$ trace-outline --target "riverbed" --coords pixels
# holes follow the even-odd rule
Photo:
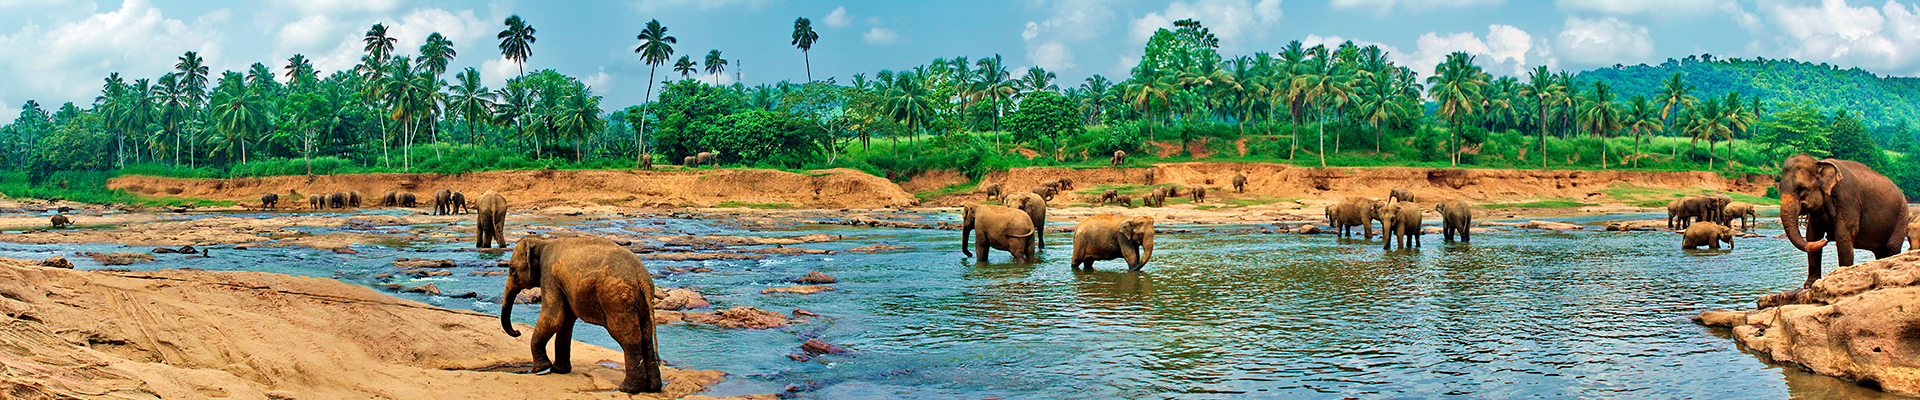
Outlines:
[[[1069,269],[1070,233],[1050,233],[1038,264],[1009,263],[1004,252],[981,265],[958,253],[958,231],[799,224],[742,226],[723,220],[642,215],[543,219],[513,229],[564,231],[787,237],[825,233],[841,240],[786,246],[837,251],[877,244],[912,247],[894,252],[775,255],[760,260],[648,261],[660,287],[690,287],[721,309],[747,305],[785,314],[799,308],[821,315],[793,325],[765,330],[730,330],[695,324],[660,326],[660,352],[671,366],[728,371],[734,375],[706,394],[790,393],[803,398],[1393,398],[1405,397],[1864,398],[1891,396],[1837,380],[1763,363],[1725,339],[1726,331],[1697,326],[1688,318],[1707,309],[1750,309],[1752,299],[1799,285],[1805,257],[1779,239],[1777,223],[1765,224],[1731,250],[1680,250],[1676,232],[1597,230],[1600,221],[1663,218],[1649,214],[1555,219],[1590,226],[1576,231],[1506,229],[1474,234],[1472,244],[1442,242],[1440,235],[1425,235],[1420,249],[1382,251],[1379,241],[1319,235],[1223,233],[1168,233],[1157,236],[1155,257],[1144,271],[1128,272],[1120,262],[1099,262],[1093,272]],[[216,246],[210,259],[159,253],[157,261],[112,268],[248,270],[334,278],[361,285],[433,283],[445,295],[476,291],[480,300],[402,292],[396,296],[447,307],[495,313],[504,276],[472,275],[493,270],[504,253],[464,251],[472,243],[431,240],[472,222],[452,224],[299,228],[309,234],[407,231],[417,237],[347,246],[348,252],[302,247],[255,246],[244,250]],[[150,251],[116,244],[0,244],[0,256],[39,259],[62,254],[84,270],[105,267],[73,252]],[[382,278],[402,256],[456,261],[447,276]],[[815,270],[837,277],[836,290],[807,295],[760,293]],[[821,339],[856,352],[798,361],[788,358],[805,339]],[[580,324],[575,339],[618,348],[597,326]],[[516,321],[532,323],[539,306],[519,304]],[[1236,229],[1262,226],[1160,226],[1164,229]],[[708,267],[712,272],[666,273],[668,268]],[[951,214],[930,213],[924,221],[952,221]],[[267,219],[284,213],[227,214]],[[377,210],[362,215],[390,215],[397,210]]]

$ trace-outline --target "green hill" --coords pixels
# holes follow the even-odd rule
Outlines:
[[[1715,59],[1710,55],[1700,55],[1678,60],[1670,59],[1659,65],[1620,65],[1581,72],[1576,75],[1578,80],[1607,82],[1624,99],[1640,93],[1652,98],[1658,93],[1664,79],[1674,73],[1682,73],[1687,84],[1695,86],[1694,97],[1720,96],[1736,90],[1746,96],[1758,96],[1767,104],[1802,103],[1826,110],[1842,109],[1861,112],[1867,125],[1874,126],[1898,124],[1901,120],[1920,120],[1920,78],[1881,76],[1857,67],[1844,69],[1824,63],[1815,63],[1786,59]],[[1775,111],[1780,107],[1770,106],[1768,111]]]

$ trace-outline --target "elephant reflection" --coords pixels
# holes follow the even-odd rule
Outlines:
[[[1149,273],[1138,271],[1106,271],[1087,269],[1073,269],[1075,287],[1081,300],[1089,306],[1104,309],[1135,308],[1150,305],[1154,291],[1154,285]]]

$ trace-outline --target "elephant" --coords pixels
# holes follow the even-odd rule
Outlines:
[[[682,166],[689,168],[697,167],[697,160],[698,160],[696,156],[685,156],[682,160]]]
[[[653,154],[642,154],[639,159],[639,166],[641,170],[651,170],[653,161]]]
[[[1390,191],[1390,198],[1392,201],[1405,202],[1415,202],[1415,198],[1409,189],[1402,188],[1395,188]]]
[[[262,209],[272,209],[277,207],[279,196],[274,193],[267,193],[262,195],[261,199]]]
[[[1074,180],[1070,177],[1063,177],[1058,179],[1059,189],[1063,191],[1067,190],[1071,190],[1075,188]]]
[[[1202,186],[1196,186],[1191,189],[1192,201],[1193,203],[1197,204],[1201,202],[1205,199],[1207,192],[1206,187]]]
[[[961,245],[961,250],[966,256],[977,257],[977,262],[984,263],[988,261],[988,248],[1007,251],[1015,262],[1034,262],[1036,258],[1033,253],[1034,241],[1039,233],[1026,213],[1016,208],[973,203],[963,206]],[[968,249],[969,238],[975,240],[973,252]]]
[[[1150,185],[1156,183],[1156,170],[1152,168],[1147,168],[1143,174],[1144,180],[1144,184]]]
[[[570,373],[572,366],[570,356],[571,336],[576,319],[604,327],[625,354],[625,376],[618,389],[625,393],[660,392],[663,386],[652,305],[656,288],[642,261],[630,250],[608,239],[588,236],[555,238],[523,238],[515,246],[508,264],[509,276],[504,288],[500,319],[503,330],[512,337],[519,337],[521,333],[510,324],[513,299],[524,289],[541,288],[541,313],[533,327],[531,350],[534,359],[532,372]],[[553,359],[548,359],[547,345],[555,336]]]
[[[1110,159],[1110,166],[1117,166],[1125,164],[1127,155],[1126,151],[1120,150],[1116,150],[1113,154]]]
[[[1382,217],[1383,224],[1383,249],[1391,250],[1395,237],[1399,238],[1401,248],[1420,247],[1420,236],[1423,235],[1420,208],[1412,202],[1394,202],[1383,207],[1379,212]]]
[[[347,194],[344,192],[335,192],[326,196],[327,208],[340,209],[344,209],[347,205]]]
[[[1326,212],[1331,226],[1338,231],[1338,237],[1351,237],[1351,232],[1350,228],[1356,226],[1363,227],[1363,233],[1366,240],[1371,240],[1372,236],[1371,222],[1385,205],[1383,202],[1359,197],[1348,197],[1336,205],[1330,206]]]
[[[1033,194],[1037,195],[1045,200],[1051,201],[1056,193],[1057,189],[1043,184],[1043,185],[1034,187],[1029,191]]]
[[[1000,197],[1004,186],[1000,183],[996,182],[997,183],[989,183],[981,186],[979,191],[986,195],[988,199],[996,199]]]
[[[347,200],[350,207],[358,208],[362,206],[363,200],[362,194],[356,190],[356,191],[347,191]]]
[[[1714,250],[1718,250],[1720,241],[1727,243],[1729,249],[1733,248],[1733,231],[1730,227],[1709,221],[1704,221],[1691,225],[1683,232],[1682,249],[1695,249],[1704,246]]]
[[[1098,197],[1097,203],[1104,204],[1110,204],[1115,202],[1121,198],[1116,189],[1107,189]]]
[[[466,214],[466,199],[463,193],[455,190],[450,196],[451,206],[454,214]]]
[[[1147,203],[1152,207],[1164,207],[1165,200],[1167,196],[1167,190],[1163,187],[1156,188],[1147,195],[1147,197],[1143,198],[1143,203]]]
[[[451,214],[451,191],[444,189],[440,189],[433,192],[431,203],[434,209],[432,215],[447,215]]]
[[[71,220],[67,216],[63,215],[55,215],[50,218],[50,223],[52,227],[56,228],[60,228],[65,227],[71,225]]]
[[[476,243],[476,248],[490,248],[495,241],[503,248],[507,247],[507,242],[503,234],[507,209],[507,203],[503,196],[493,191],[487,191],[475,200],[475,207],[477,216],[476,223],[477,238]]]
[[[1456,232],[1462,242],[1470,242],[1470,229],[1472,221],[1472,214],[1470,206],[1463,202],[1455,201],[1436,205],[1435,211],[1443,217],[1443,233],[1445,242],[1453,242]]]
[[[417,199],[415,195],[411,193],[403,192],[396,195],[397,205],[401,207],[417,207]]]
[[[1748,203],[1735,201],[1724,207],[1722,214],[1723,220],[1718,223],[1731,228],[1733,221],[1741,221],[1741,231],[1750,230],[1754,222],[1755,216],[1754,205]]]
[[[1047,203],[1043,198],[1029,194],[1015,194],[1007,198],[1002,205],[1020,210],[1028,214],[1032,226],[1037,230],[1034,236],[1034,254],[1038,252],[1044,245],[1044,234]]]
[[[325,196],[316,194],[308,196],[309,210],[316,210],[324,208],[325,204]]]
[[[1093,261],[1123,259],[1131,270],[1138,271],[1151,259],[1155,231],[1153,218],[1149,216],[1124,216],[1108,213],[1091,216],[1077,224],[1074,231],[1072,256],[1070,265],[1076,269],[1083,266],[1087,269],[1093,269]]]
[[[1715,204],[1715,200],[1707,196],[1701,195],[1690,195],[1677,200],[1678,204],[1677,212],[1671,216],[1671,229],[1684,229],[1696,221],[1707,221],[1713,213],[1709,211]]]
[[[387,207],[391,207],[397,205],[397,191],[388,190],[382,195],[379,201],[379,205]]]
[[[1678,228],[1676,218],[1683,218],[1684,212],[1684,204],[1683,199],[1674,199],[1667,204],[1667,226],[1669,230]]]
[[[713,152],[701,152],[697,154],[697,163],[701,166],[712,166],[716,165],[717,159],[717,154]]]
[[[1783,165],[1777,186],[1781,201],[1780,218],[1787,237],[1795,247],[1807,253],[1808,277],[1803,287],[1809,287],[1820,277],[1822,248],[1830,241],[1838,245],[1838,266],[1853,266],[1855,249],[1870,250],[1877,259],[1898,254],[1908,234],[1907,198],[1889,179],[1858,162],[1835,159],[1816,159],[1804,153],[1787,158]],[[1808,219],[1804,234],[1799,219],[1804,216]]]
[[[1715,193],[1708,196],[1710,204],[1707,211],[1711,221],[1718,221],[1722,226],[1726,224],[1725,208],[1734,202],[1730,196],[1724,193]]]
[[[1247,177],[1237,172],[1232,178],[1231,183],[1237,194],[1238,193],[1244,193],[1244,188],[1247,183]]]
[[[1057,192],[1062,191],[1066,189],[1066,185],[1059,179],[1051,179],[1042,182],[1038,185],[1050,188]]]

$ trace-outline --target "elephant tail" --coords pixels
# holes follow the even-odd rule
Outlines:
[[[1036,228],[1035,230],[1031,230],[1025,234],[1021,234],[1009,235],[1011,237],[1030,237],[1036,234],[1038,231]]]

